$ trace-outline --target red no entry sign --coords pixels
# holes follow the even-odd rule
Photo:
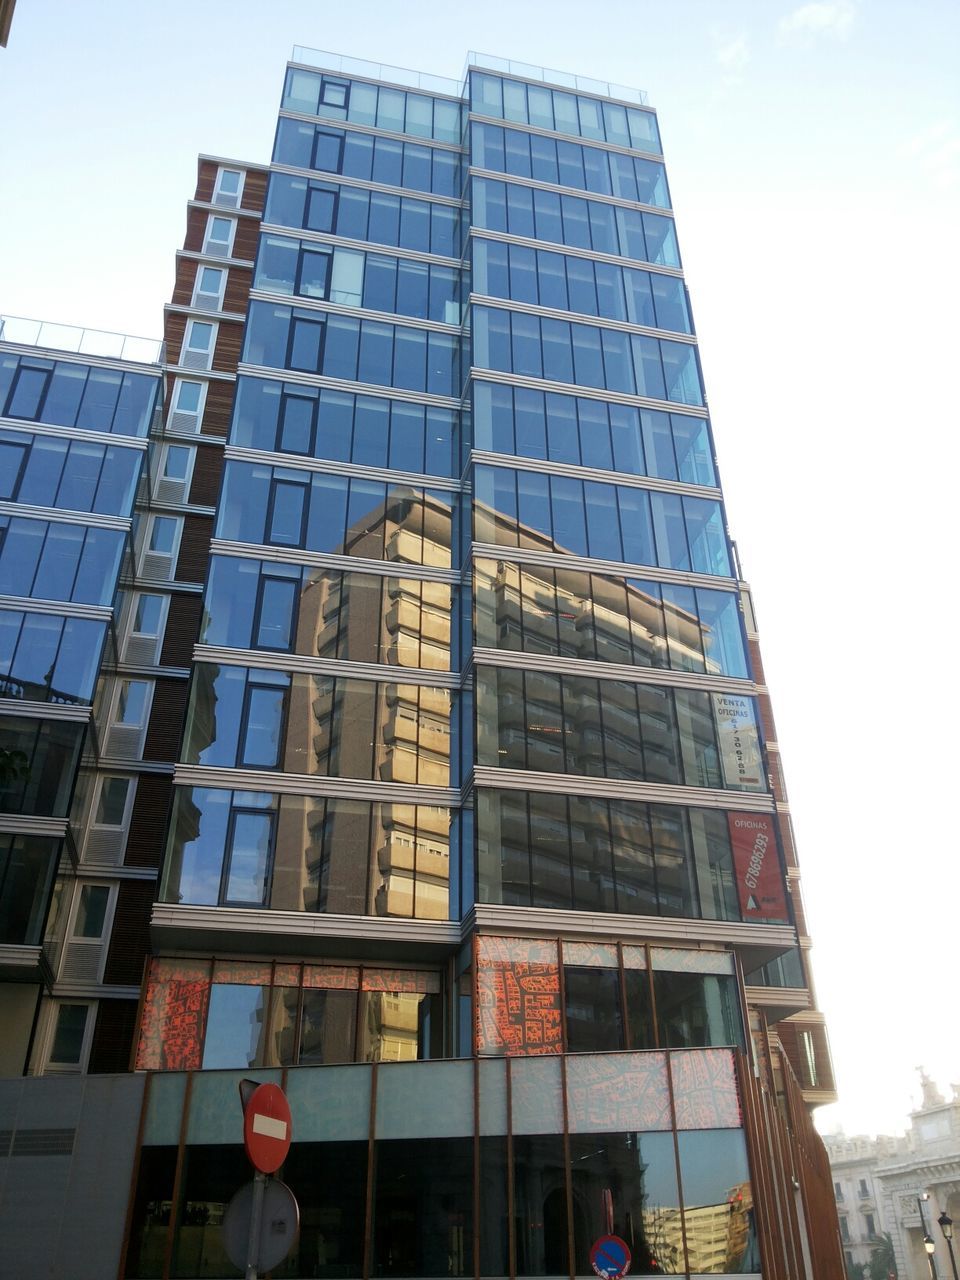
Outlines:
[[[246,1103],[244,1111],[244,1143],[247,1156],[256,1169],[265,1174],[274,1173],[283,1163],[289,1150],[292,1135],[291,1112],[283,1091],[276,1084],[266,1083],[257,1086]]]

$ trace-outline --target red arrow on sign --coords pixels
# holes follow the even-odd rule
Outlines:
[[[257,1086],[250,1096],[244,1108],[244,1144],[247,1156],[256,1169],[265,1174],[273,1173],[282,1165],[288,1153],[292,1137],[292,1125],[290,1108],[284,1093],[276,1084],[266,1083]]]

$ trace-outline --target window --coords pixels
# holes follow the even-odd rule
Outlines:
[[[210,214],[208,218],[203,247],[203,253],[213,256],[230,257],[236,229],[236,220]]]
[[[187,323],[180,363],[188,368],[210,369],[215,345],[217,328],[215,324],[190,319]]]
[[[874,1215],[871,1213],[865,1213],[864,1216],[865,1231],[868,1238],[872,1239],[876,1236],[876,1232]]]
[[[216,268],[202,265],[198,268],[192,302],[193,307],[204,310],[219,311],[221,308],[227,277],[226,269]]]
[[[176,379],[168,422],[169,429],[195,433],[200,431],[207,385],[206,383],[181,379]]]
[[[866,1180],[862,1178],[859,1181],[858,1189],[860,1198],[867,1198],[870,1194]]]
[[[321,83],[319,100],[322,105],[343,108],[347,108],[350,88],[349,82],[339,81],[323,77]]]
[[[90,940],[98,940],[102,938],[106,930],[108,908],[110,900],[111,890],[108,885],[100,885],[84,884],[81,888],[78,898],[72,933],[74,938]]]
[[[212,203],[235,208],[240,206],[245,174],[241,171],[222,168],[218,168]]]
[[[848,1220],[845,1216],[841,1216],[839,1219],[841,1239],[845,1242],[849,1242],[851,1237],[850,1236]]]
[[[104,776],[100,782],[100,789],[95,811],[94,824],[100,827],[124,827],[129,816],[130,802],[133,794],[132,779],[119,776]]]
[[[151,516],[148,544],[149,551],[158,555],[167,556],[172,556],[177,542],[180,525],[179,519],[175,517],[163,516]]]
[[[116,707],[115,723],[130,726],[139,726],[145,724],[147,715],[149,695],[151,687],[151,682],[136,680],[122,680],[119,685],[119,690]]]
[[[147,593],[137,593],[133,599],[123,653],[125,660],[138,665],[153,664],[158,660],[158,652],[164,629],[170,597],[166,595]]]
[[[165,444],[161,454],[160,471],[161,485],[157,494],[157,498],[182,502],[186,496],[196,451],[187,444]]]
[[[835,1199],[838,1204],[843,1202],[844,1198],[843,1188],[839,1182],[835,1182],[834,1187]]]
[[[85,1064],[94,1023],[94,1006],[87,1003],[61,1002],[54,1006],[46,1067],[52,1072],[69,1072],[82,1070]]]

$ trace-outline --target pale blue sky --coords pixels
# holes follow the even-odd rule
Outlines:
[[[228,0],[166,0],[162,6],[115,0],[19,0],[7,50],[0,52],[0,311],[158,337],[200,152],[268,162],[285,61],[298,43],[458,78],[469,48],[644,88],[658,111],[734,536],[754,590],[802,863],[820,1001],[827,1014],[842,1101],[831,1117],[851,1131],[895,1129],[919,1095],[913,1066],[924,1062],[942,1085],[960,1078],[960,1012],[956,996],[955,745],[947,733],[960,712],[954,670],[958,663],[953,476],[958,472],[955,382],[960,205],[960,7],[952,0],[595,0],[591,3],[487,0],[482,4]]]

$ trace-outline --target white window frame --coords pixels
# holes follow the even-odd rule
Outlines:
[[[89,1059],[98,1005],[97,1001],[78,999],[56,999],[49,1002],[40,1057],[42,1075],[76,1075],[85,1073]],[[84,1006],[87,1010],[87,1014],[78,1063],[54,1063],[50,1060],[53,1049],[59,1012],[62,1006]]]
[[[217,171],[214,188],[212,203],[221,207],[238,208],[242,207],[242,200],[245,183],[246,171],[224,166],[220,166]],[[236,193],[223,191],[223,181],[226,174],[235,175],[239,178]]]
[[[164,443],[159,454],[158,469],[157,476],[158,480],[165,480],[182,485],[186,494],[189,490],[195,465],[197,449],[193,446],[180,441]],[[175,476],[169,476],[166,469],[168,460],[173,450],[185,450],[188,456],[187,465],[183,477]]]
[[[175,378],[167,424],[168,430],[183,431],[184,428],[174,423],[175,417],[190,417],[194,424],[192,430],[196,435],[200,433],[207,394],[208,384],[205,380],[198,379],[177,377]],[[188,410],[179,408],[179,398],[184,384],[200,387],[197,410]]]
[[[99,775],[97,781],[90,813],[90,828],[105,831],[126,831],[129,826],[136,793],[137,781],[136,776],[112,772],[106,772]],[[128,783],[122,818],[120,824],[100,823],[95,821],[105,783],[118,778]]]
[[[121,651],[126,661],[132,661],[137,665],[144,665],[135,658],[127,657],[130,641],[142,642],[137,647],[142,649],[147,647],[147,642],[152,642],[152,655],[149,660],[150,664],[156,663],[163,640],[170,606],[170,596],[166,593],[149,590],[137,590],[131,594],[130,603],[124,624],[122,635]],[[146,596],[159,598],[161,602],[158,629],[156,633],[136,631],[136,620],[140,599]]]
[[[155,683],[151,680],[139,676],[128,677],[117,677],[115,693],[111,703],[111,712],[109,720],[109,727],[118,726],[133,729],[145,730],[149,722]],[[143,700],[141,718],[135,721],[127,721],[119,718],[121,713],[120,704],[124,687],[133,684],[141,684],[146,686],[146,693]]]
[[[181,517],[164,513],[155,513],[150,516],[147,522],[144,546],[145,552],[149,554],[169,556],[171,560],[175,561],[178,555],[183,526],[183,521]],[[154,532],[161,521],[171,521],[176,525],[171,547],[169,551],[162,550],[153,546]]]
[[[222,311],[228,273],[227,268],[204,263],[198,263],[197,268],[191,302],[192,306],[196,309],[214,313]],[[220,278],[218,290],[214,293],[201,290],[201,283],[204,272],[217,272]]]
[[[233,256],[233,248],[237,226],[237,219],[226,217],[221,213],[210,213],[207,218],[202,251],[205,255],[221,258],[229,258]],[[231,228],[225,240],[212,234],[218,222],[227,222]]]
[[[202,320],[189,318],[186,325],[180,359],[180,364],[185,367],[203,370],[210,370],[218,336],[218,324],[212,320]],[[198,326],[208,327],[211,331],[208,346],[196,346],[192,340]]]

